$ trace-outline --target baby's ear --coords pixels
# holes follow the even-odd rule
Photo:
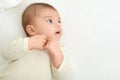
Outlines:
[[[34,36],[36,33],[34,26],[30,25],[27,25],[26,28],[26,32],[27,32],[29,36]]]

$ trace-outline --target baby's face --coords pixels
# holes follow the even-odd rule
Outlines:
[[[35,19],[35,26],[36,34],[42,35],[46,35],[48,39],[49,38],[55,38],[59,40],[61,38],[62,32],[61,22],[58,12],[52,9],[43,9],[45,10],[40,10],[40,12],[39,12],[37,17]]]

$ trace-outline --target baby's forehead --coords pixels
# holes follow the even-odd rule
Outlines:
[[[60,19],[59,13],[55,10],[54,9],[46,8],[44,9],[40,9],[36,10],[35,15],[32,17],[36,19],[37,18],[46,19],[50,18],[55,19]]]
[[[48,12],[46,13],[50,12],[49,13],[51,12],[52,13],[58,13],[55,9],[49,8],[48,7],[40,8],[39,7],[33,11],[37,14],[44,13]]]
[[[32,17],[41,16],[44,14],[44,15],[48,13],[50,16],[50,12],[52,14],[53,13],[54,15],[54,13],[58,14],[57,10],[53,8],[49,7],[44,7],[39,6],[35,7],[31,7],[28,11],[29,16],[34,16]]]

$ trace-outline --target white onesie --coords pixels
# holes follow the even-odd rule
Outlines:
[[[74,80],[72,79],[71,78],[72,74],[71,74],[72,72],[70,71],[72,71],[69,64],[67,62],[65,57],[60,67],[59,68],[59,69],[54,68],[51,63],[50,59],[47,53],[43,51],[37,50],[28,50],[28,39],[30,38],[24,37],[20,37],[14,40],[9,41],[7,45],[6,45],[2,51],[3,51],[2,54],[4,58],[4,59],[8,61],[8,64],[0,74],[0,80],[52,80],[54,78],[56,80]]]

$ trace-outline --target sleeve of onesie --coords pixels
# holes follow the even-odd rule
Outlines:
[[[64,55],[64,58],[62,63],[58,69],[56,69],[51,63],[52,69],[52,73],[54,80],[75,80],[73,74],[74,76],[74,71],[69,62],[67,57]]]
[[[16,60],[20,58],[26,54],[25,50],[26,52],[28,49],[28,39],[30,38],[24,37],[20,37],[18,38],[17,38],[13,40],[8,41],[3,47],[2,49],[3,49],[2,55],[4,59],[8,61],[9,62],[15,61]]]

